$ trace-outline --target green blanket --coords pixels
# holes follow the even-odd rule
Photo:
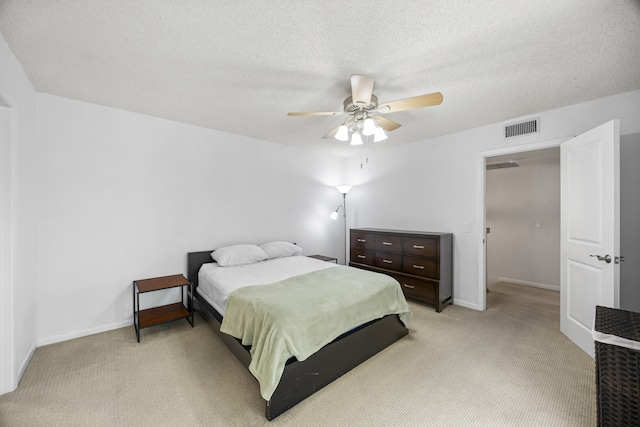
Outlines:
[[[406,326],[411,318],[411,311],[396,280],[385,275],[350,267],[338,266],[294,277],[268,285],[251,286],[238,289],[230,294],[220,331],[241,339],[244,345],[251,345],[252,359],[248,370],[258,379],[263,398],[269,401],[282,375],[286,361],[293,355],[301,362],[348,330],[362,324],[389,314],[398,314]]]

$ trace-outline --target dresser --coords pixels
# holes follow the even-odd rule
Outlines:
[[[350,230],[350,266],[386,274],[395,278],[399,282],[406,297],[435,305],[436,311],[441,313],[444,303],[452,301],[452,233],[441,233],[363,228]]]

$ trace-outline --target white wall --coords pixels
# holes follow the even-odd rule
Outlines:
[[[0,280],[0,394],[14,390],[26,368],[36,346],[36,293],[34,265],[37,261],[35,250],[36,242],[35,213],[35,180],[34,169],[36,110],[35,91],[22,68],[8,47],[4,39],[0,37],[0,127]]]
[[[483,234],[478,208],[480,199],[478,179],[482,172],[478,170],[479,153],[511,146],[527,145],[577,135],[615,118],[620,119],[621,135],[640,132],[640,90],[537,114],[533,117],[541,117],[541,133],[520,137],[508,142],[502,138],[503,122],[415,143],[369,153],[369,162],[360,169],[360,155],[347,159],[347,181],[356,186],[350,193],[349,227],[371,227],[454,232],[454,303],[473,308],[480,308],[479,281],[479,256]],[[470,233],[462,233],[463,222],[470,223]],[[393,117],[401,122],[401,113]],[[427,111],[424,120],[429,120]],[[401,128],[394,132],[403,132]]]
[[[560,160],[559,149],[557,159],[542,164],[522,162],[520,167],[490,170],[486,174],[486,226],[491,229],[487,237],[487,287],[497,283],[500,278],[516,283],[523,283],[550,289],[560,290]],[[535,224],[540,224],[541,228],[537,228]]]
[[[342,257],[343,224],[329,220],[328,214],[341,202],[341,194],[332,186],[342,183],[344,167],[343,159],[189,125],[44,94],[38,94],[38,265],[38,345],[132,324],[132,280],[186,272],[186,252],[212,249],[230,244],[288,240],[298,243],[306,254],[317,253]]]
[[[621,175],[620,179],[621,227],[621,255],[625,256],[625,261],[620,264],[620,308],[631,311],[640,312],[640,133],[621,136],[620,159]]]

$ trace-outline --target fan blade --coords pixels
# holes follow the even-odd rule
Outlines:
[[[370,76],[355,74],[351,75],[352,101],[355,104],[362,104],[367,107],[371,102],[371,98],[374,84],[374,79]]]
[[[339,115],[344,114],[344,112],[290,112],[286,114],[289,116],[328,116]]]
[[[381,116],[375,116],[372,118],[374,118],[380,127],[387,131],[392,131],[400,127],[402,125],[398,123]]]
[[[339,129],[342,124],[340,124],[337,126],[323,137],[323,139],[327,139],[334,138],[337,133]]]
[[[381,103],[378,107],[378,111],[382,113],[390,113],[425,107],[429,106],[433,106],[441,104],[443,100],[443,95],[439,92],[428,94],[389,102]]]

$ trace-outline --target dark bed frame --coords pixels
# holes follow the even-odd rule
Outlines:
[[[287,363],[279,383],[270,400],[266,402],[265,416],[270,421],[350,370],[408,334],[408,330],[399,319],[398,315],[389,315],[380,319],[374,320],[345,333],[302,362],[292,357]],[[240,340],[219,331],[223,316],[196,292],[194,292],[194,307],[244,366],[248,368],[251,360],[250,347],[243,346]],[[193,252],[187,254],[188,280],[194,284],[194,291],[198,285],[198,272],[203,264],[212,262],[211,251]]]

